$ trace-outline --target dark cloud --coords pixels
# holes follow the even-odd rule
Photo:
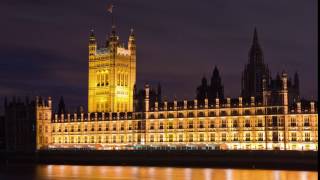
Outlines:
[[[138,66],[137,79],[140,87],[146,82],[153,84],[161,82],[166,96],[171,99],[174,95],[180,98],[194,98],[195,89],[203,75],[210,76],[215,65],[219,67],[227,96],[238,96],[240,92],[240,76],[247,59],[247,55],[252,39],[252,33],[254,25],[258,27],[259,38],[265,54],[265,61],[269,66],[273,74],[280,72],[284,69],[292,74],[296,71],[300,72],[302,96],[309,98],[313,97],[317,98],[317,37],[317,1],[307,1],[293,0],[289,2],[284,0],[255,1],[251,0],[233,1],[229,0],[219,1],[212,0],[194,1],[173,1],[165,0],[159,1],[141,0],[137,1],[127,0],[116,0],[114,10],[117,24],[117,28],[121,41],[126,44],[130,28],[134,27],[137,38],[138,47]],[[68,105],[75,107],[78,104],[86,104],[87,98],[87,46],[89,30],[94,27],[100,44],[104,43],[107,35],[110,30],[110,18],[106,12],[106,5],[111,1],[91,0],[57,0],[53,1],[37,0],[2,0],[0,4],[0,19],[1,23],[0,36],[0,96],[18,94],[26,94],[30,93],[57,96],[64,95]]]

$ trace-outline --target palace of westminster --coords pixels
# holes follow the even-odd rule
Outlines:
[[[132,29],[129,36],[127,48],[120,44],[114,24],[106,44],[99,48],[93,30],[89,36],[88,81],[88,113],[82,110],[72,113],[66,112],[63,99],[60,100],[57,113],[53,112],[52,101],[50,97],[46,99],[38,97],[34,100],[24,102],[14,99],[10,102],[5,101],[5,111],[4,122],[6,151],[52,149],[68,148],[73,149],[99,149],[103,150],[116,149],[214,149],[249,150],[318,150],[318,124],[317,103],[300,99],[299,94],[299,78],[297,72],[292,79],[284,72],[272,78],[268,66],[264,64],[263,52],[259,43],[256,28],[254,32],[253,42],[248,55],[249,61],[242,74],[241,85],[241,96],[236,98],[224,97],[224,87],[217,67],[215,67],[209,85],[205,76],[196,90],[196,99],[169,102],[161,98],[161,86],[159,85],[156,90],[146,84],[142,90],[136,90],[136,38]]]

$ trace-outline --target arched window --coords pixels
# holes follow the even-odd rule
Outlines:
[[[104,81],[105,83],[105,78],[104,74],[101,74],[101,86],[104,86],[105,85]]]
[[[118,73],[117,76],[117,84],[119,87],[120,83],[120,73]]]
[[[106,87],[109,83],[108,82],[108,75],[109,74],[105,73],[105,85]]]

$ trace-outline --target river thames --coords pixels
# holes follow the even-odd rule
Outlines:
[[[195,179],[196,180],[202,179],[207,180],[213,179],[220,180],[250,180],[248,179],[259,180],[316,180],[319,172],[313,171],[300,171],[278,170],[263,170],[241,169],[228,169],[206,168],[195,168],[163,167],[126,166],[98,166],[76,165],[37,165],[33,166],[29,165],[13,165],[13,166],[0,167],[0,180],[7,180],[30,179],[39,180],[61,180],[66,179],[70,180],[77,179],[77,180],[88,179],[92,180],[99,179],[115,179],[128,180],[132,179],[139,180],[137,179],[154,180],[178,180],[182,179],[191,180]]]

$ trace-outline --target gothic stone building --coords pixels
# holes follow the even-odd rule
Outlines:
[[[303,107],[298,99],[293,107],[289,105],[289,81],[286,73],[281,73],[276,90],[270,91],[267,67],[262,64],[262,52],[258,44],[256,32],[249,62],[255,66],[259,63],[260,69],[256,72],[252,72],[249,64],[244,74],[245,82],[242,96],[234,99],[227,98],[223,99],[218,96],[209,100],[206,96],[203,101],[193,100],[188,100],[168,102],[151,101],[149,85],[145,85],[142,111],[133,111],[133,91],[136,77],[135,68],[136,61],[135,54],[135,38],[132,32],[129,38],[128,49],[120,46],[113,26],[111,36],[105,48],[97,49],[94,34],[90,35],[89,50],[89,92],[88,103],[89,109],[88,113],[68,113],[52,114],[52,103],[50,97],[45,103],[38,98],[35,103],[36,133],[36,149],[54,148],[89,149],[137,149],[141,148],[154,149],[244,149],[255,150],[259,149],[272,150],[276,149],[287,150],[318,150],[318,120],[317,107],[313,101]],[[277,97],[277,101],[270,103],[270,97]],[[263,83],[256,79],[266,78]],[[33,127],[31,122],[29,128]],[[253,78],[249,76],[253,73]]]
[[[281,90],[280,83],[281,85],[280,75],[278,74],[275,79],[272,79],[270,71],[268,67],[264,62],[264,55],[258,39],[257,29],[254,30],[253,42],[248,55],[249,59],[248,63],[245,67],[242,75],[241,84],[242,87],[241,92],[241,96],[245,99],[249,99],[253,96],[262,101],[262,96],[264,96],[263,91],[268,91],[268,94],[276,94]],[[289,104],[292,105],[299,99],[299,78],[297,73],[295,73],[294,77],[294,81],[293,83],[290,77],[287,84],[288,88]],[[278,100],[276,96],[269,96],[270,103],[274,102]]]

